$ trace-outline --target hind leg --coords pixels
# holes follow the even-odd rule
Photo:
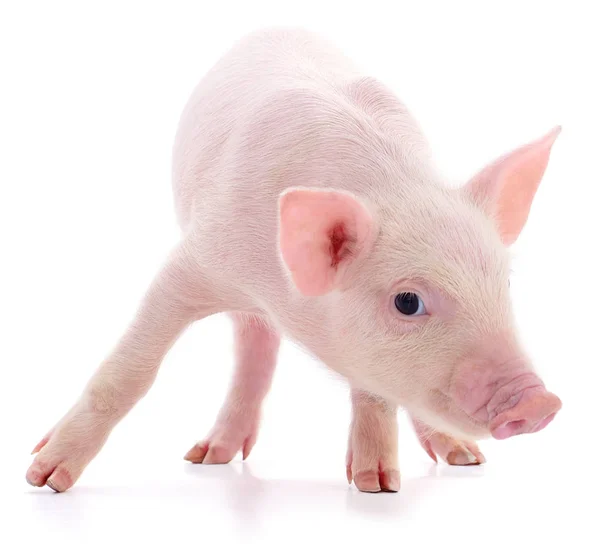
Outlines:
[[[269,391],[276,363],[277,354],[281,337],[261,319],[248,314],[233,314],[236,356],[236,366],[229,392],[212,429],[204,440],[200,441],[186,454],[185,459],[194,463],[219,464],[230,462],[238,451],[242,450],[243,459],[247,458],[256,441],[260,420],[262,402]]]

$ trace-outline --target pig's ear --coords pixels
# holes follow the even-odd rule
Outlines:
[[[561,130],[561,126],[557,126],[542,138],[519,148],[501,157],[478,173],[465,187],[470,197],[495,220],[503,242],[507,247],[516,241],[527,220],[532,202],[547,166],[552,146]]]
[[[367,209],[357,198],[346,192],[300,188],[293,188],[282,192],[279,201],[279,246],[283,260],[290,273],[297,288],[302,294],[309,296],[323,295],[337,288],[342,288],[349,267],[368,252],[372,244],[374,233],[374,225],[372,217]]]

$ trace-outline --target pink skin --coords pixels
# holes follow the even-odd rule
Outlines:
[[[37,454],[25,477],[33,485],[64,491],[73,485],[120,421],[152,385],[164,356],[188,324],[216,313],[229,312],[235,320],[236,370],[227,399],[211,432],[185,455],[192,462],[225,463],[241,450],[245,459],[257,438],[262,402],[270,387],[280,335],[288,336],[350,382],[353,412],[347,459],[348,476],[362,491],[398,490],[400,483],[397,460],[396,407],[402,405],[413,417],[414,427],[427,454],[453,464],[471,464],[485,461],[473,440],[490,435],[499,439],[544,428],[560,408],[560,400],[546,390],[516,338],[508,285],[509,248],[522,231],[560,129],[500,157],[459,189],[446,187],[431,163],[427,141],[408,110],[383,83],[361,74],[349,59],[328,43],[306,31],[277,29],[251,34],[224,56],[196,87],[182,115],[173,153],[173,191],[182,237],[151,284],[132,323],[73,406],[33,450]],[[394,304],[396,294],[408,291],[420,296],[419,315],[403,315]]]
[[[485,463],[485,458],[475,442],[459,440],[451,436],[437,431],[417,419],[413,419],[413,424],[419,440],[422,446],[435,463],[438,455],[450,465],[475,465]]]
[[[275,366],[280,337],[263,321],[237,314],[233,316],[235,328],[236,344],[236,369],[228,396],[217,418],[215,425],[206,438],[198,443],[186,454],[185,459],[194,463],[214,464],[229,463],[240,449],[245,460],[256,442],[260,420],[260,411],[262,402],[269,390]]]
[[[97,455],[113,428],[148,390],[152,384],[164,355],[185,327],[195,319],[215,313],[216,305],[210,291],[204,288],[201,271],[191,263],[183,244],[171,256],[150,287],[132,324],[112,353],[93,376],[80,398],[71,409],[34,449],[34,453],[38,453],[26,474],[26,479],[31,485],[40,487],[46,484],[56,491],[64,491],[73,485],[89,462]],[[182,292],[187,294],[184,302],[178,294]]]
[[[456,402],[457,406],[474,420],[487,425],[494,438],[503,439],[519,434],[538,431],[547,426],[561,406],[560,400],[554,395],[546,391],[544,384],[534,372],[529,362],[520,352],[518,346],[509,333],[504,333],[488,338],[483,345],[483,349],[468,356],[456,366],[449,392]]]
[[[354,389],[352,393],[352,421],[350,431],[346,462],[348,483],[354,482],[359,490],[369,492],[390,491],[395,492],[400,489],[400,475],[397,458],[398,442],[398,433],[396,417],[396,407],[382,399],[366,392]]]

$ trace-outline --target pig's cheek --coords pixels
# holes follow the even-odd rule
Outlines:
[[[390,312],[386,315],[382,325],[386,330],[386,331],[392,338],[400,340],[406,338],[410,338],[410,336],[418,333],[427,323],[429,316],[421,316],[413,318],[402,318],[397,310],[394,312]]]

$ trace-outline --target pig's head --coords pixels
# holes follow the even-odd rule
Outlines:
[[[500,439],[545,428],[562,405],[559,398],[547,391],[520,345],[514,326],[509,289],[509,246],[516,240],[525,224],[535,194],[548,162],[551,148],[559,132],[559,126],[543,138],[503,156],[476,175],[470,182],[457,190],[428,180],[398,180],[388,195],[377,195],[365,202],[349,192],[298,188],[285,191],[279,199],[280,226],[279,241],[282,258],[297,289],[304,295],[317,298],[325,316],[318,351],[324,360],[348,378],[352,385],[379,394],[399,404],[435,428],[473,439],[490,435]]]

